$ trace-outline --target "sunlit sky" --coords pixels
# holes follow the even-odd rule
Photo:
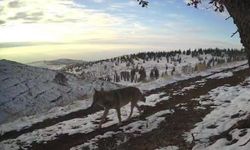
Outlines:
[[[231,38],[231,34],[237,30],[231,19],[225,20],[228,16],[227,13],[215,13],[204,4],[198,10],[187,6],[184,0],[149,0],[149,8],[141,8],[135,0],[0,0],[0,59],[7,59],[25,63],[41,60],[49,60],[61,58],[65,58],[89,60],[96,60],[130,53],[134,53],[144,51],[151,51],[174,50],[178,49],[218,47],[221,48],[242,48],[238,35]]]

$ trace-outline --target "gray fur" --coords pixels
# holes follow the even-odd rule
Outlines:
[[[141,110],[137,103],[139,102],[137,101],[144,101],[145,103],[145,98],[142,94],[138,88],[134,87],[125,87],[127,88],[123,88],[109,91],[105,91],[103,90],[99,91],[95,90],[95,94],[94,92],[92,107],[96,105],[98,105],[104,107],[104,113],[102,117],[101,121],[99,125],[99,128],[101,128],[102,124],[107,116],[110,109],[116,109],[118,118],[119,120],[119,124],[121,124],[121,117],[120,108],[126,105],[130,102],[131,102],[131,111],[129,117],[126,119],[130,119],[133,113],[133,108],[136,107],[139,111],[141,115]]]

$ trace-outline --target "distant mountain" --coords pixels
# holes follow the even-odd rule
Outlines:
[[[37,61],[29,63],[28,64],[28,65],[33,66],[44,68],[52,69],[54,70],[58,70],[68,65],[80,63],[84,63],[86,62],[81,60],[65,59],[56,59],[58,60],[44,61]]]
[[[94,81],[90,80],[83,80],[79,79],[74,75],[66,73],[60,73],[56,71],[43,68],[34,67],[7,60],[0,60],[0,124],[7,121],[12,121],[20,117],[37,114],[38,113],[45,112],[56,106],[63,106],[71,103],[75,100],[83,99],[91,95],[94,88],[100,89],[102,87],[105,89],[110,89],[117,88],[117,85],[108,82],[97,80]],[[60,83],[64,81],[64,84]]]

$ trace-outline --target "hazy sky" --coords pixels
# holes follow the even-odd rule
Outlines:
[[[224,48],[241,48],[240,40],[238,35],[232,38],[229,36],[237,30],[231,19],[225,20],[228,16],[226,13],[220,14],[214,12],[210,9],[206,9],[206,3],[199,10],[186,6],[184,0],[150,0],[149,8],[140,8],[135,0],[0,0],[0,59],[8,59],[23,62],[28,62],[40,60],[47,60],[61,58],[67,58],[93,60],[105,58],[130,53],[142,51],[167,50],[215,47]]]

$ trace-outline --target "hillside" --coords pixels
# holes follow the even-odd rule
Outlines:
[[[185,76],[193,74],[228,63],[242,60],[246,59],[243,51],[239,51],[234,49],[200,49],[192,51],[189,50],[185,51],[155,52],[147,52],[135,54],[127,55],[110,59],[93,62],[86,63],[82,64],[81,63],[69,65],[60,69],[63,71],[75,74],[79,77],[83,79],[99,79],[114,82],[125,85],[137,85],[141,83],[149,82],[161,78],[168,79],[172,77],[176,77]]]
[[[154,87],[149,90],[145,91],[146,103],[139,102],[139,106],[143,109],[143,113],[140,117],[136,108],[131,120],[125,120],[130,110],[130,104],[122,108],[122,116],[123,122],[121,126],[117,126],[118,121],[115,110],[110,111],[107,120],[104,124],[102,129],[98,129],[98,124],[103,113],[100,108],[81,107],[81,105],[70,106],[61,107],[53,112],[48,112],[43,119],[37,121],[37,117],[24,118],[16,121],[1,125],[0,149],[9,150],[25,149],[40,150],[48,149],[61,150],[66,150],[99,149],[103,150],[114,149],[136,149],[141,150],[150,149],[178,149],[182,150],[191,149],[199,150],[208,149],[239,149],[248,150],[250,146],[249,137],[250,132],[249,115],[250,115],[249,108],[250,73],[245,61],[235,63],[231,63],[195,74],[185,79],[178,80],[162,85],[154,85],[154,82],[147,83]],[[93,100],[85,98],[84,102],[90,104]]]
[[[37,67],[46,68],[54,70],[58,70],[68,65],[79,63],[85,63],[85,62],[80,60],[66,59],[56,59],[58,60],[43,61],[39,61],[28,63],[28,65]]]
[[[50,149],[59,150],[67,150],[98,149],[102,150],[119,149],[123,150],[130,149],[142,150],[149,149],[167,150],[172,149],[181,150],[192,149],[196,150],[211,149],[239,149],[248,150],[250,146],[249,138],[250,130],[249,92],[250,88],[250,74],[243,51],[229,50],[224,51],[210,50],[211,51],[201,50],[196,52],[186,51],[181,53],[177,51],[173,52],[142,53],[93,62],[72,64],[63,68],[60,72],[42,68],[33,67],[5,60],[0,60],[0,79],[2,83],[0,87],[1,96],[0,115],[4,117],[0,126],[0,149],[7,150],[27,149],[38,150]],[[99,89],[104,86],[104,91],[121,87],[125,85],[132,85],[142,90],[147,102],[138,102],[143,112],[141,116],[136,108],[131,119],[125,120],[130,110],[130,104],[122,107],[121,111],[123,123],[117,127],[118,118],[115,110],[110,110],[102,129],[98,129],[98,124],[104,111],[99,107],[91,108],[93,87]],[[144,72],[134,71],[137,77],[131,82],[131,71],[137,67],[144,68]]]
[[[56,106],[64,106],[72,103],[73,101],[85,98],[92,94],[93,87],[100,89],[102,85],[106,89],[111,89],[117,87],[117,86],[111,83],[101,81],[97,80],[93,81],[89,80],[81,80],[70,74],[65,74],[67,80],[65,84],[60,84],[60,82],[56,82],[55,77],[58,72],[52,70],[34,67],[29,66],[22,64],[6,60],[0,60],[0,82],[1,80],[0,89],[0,123],[9,121],[13,121],[18,118],[24,116],[38,114],[47,111]]]

